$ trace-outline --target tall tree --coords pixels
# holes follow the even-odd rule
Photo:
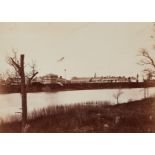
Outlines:
[[[20,82],[21,87],[21,91],[22,105],[22,131],[24,131],[27,123],[27,94],[28,88],[30,84],[33,79],[38,73],[35,69],[35,65],[33,65],[31,73],[29,77],[26,77],[25,72],[25,64],[24,59],[25,57],[23,53],[22,55],[21,53],[20,58],[18,61],[16,53],[14,53],[14,57],[9,57],[8,60],[9,65],[10,65],[14,68],[16,72],[19,76],[21,80],[21,84]],[[28,78],[27,82],[26,84],[26,80]]]
[[[154,76],[155,78],[155,59],[154,55],[151,55],[151,52],[144,48],[141,48],[139,51],[138,57],[139,55],[141,58],[138,64],[142,65],[144,66],[144,70],[143,71],[147,79],[147,80],[151,80]],[[144,98],[147,98],[148,96],[148,90],[147,83],[146,83],[144,78],[143,77],[144,81]],[[154,35],[151,35],[150,38],[154,40],[155,36],[154,38]],[[155,27],[155,22],[153,25],[154,29]],[[155,50],[155,45],[153,45],[153,46]]]
[[[139,55],[141,58],[138,64],[145,66],[144,70],[143,71],[147,77],[147,79],[152,79],[150,78],[155,77],[155,59],[154,55],[155,54],[151,55],[151,52],[144,48],[141,48],[139,51],[138,57]],[[154,34],[149,37],[153,40],[154,43],[154,38],[155,38]],[[155,23],[153,23],[153,27],[155,30]],[[154,50],[155,49],[155,45],[153,45]]]
[[[141,55],[141,59],[139,63],[139,64],[145,66],[144,70],[142,71],[146,74],[147,78],[148,79],[152,79],[150,78],[155,77],[155,61],[153,57],[153,55],[152,57],[150,53],[148,53],[150,52],[145,49],[140,49],[139,54],[140,57]]]

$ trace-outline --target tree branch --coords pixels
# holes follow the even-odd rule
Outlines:
[[[35,72],[31,77],[28,77],[27,88],[28,89],[31,83],[31,82],[33,79],[39,72]]]
[[[140,56],[144,57],[144,59],[140,60],[140,63],[138,64],[143,65],[150,65],[155,68],[155,63],[153,59],[148,52],[149,51],[144,50],[146,49],[141,49],[139,57]]]
[[[10,61],[10,65],[12,65],[18,73],[20,76],[21,74],[21,67],[18,63],[17,64],[11,56],[10,58],[9,58],[11,62]]]
[[[33,78],[40,72],[36,72],[29,78],[30,82],[34,79]]]

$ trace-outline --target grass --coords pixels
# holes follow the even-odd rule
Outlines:
[[[155,132],[155,106],[154,97],[149,99],[141,100],[137,101],[133,101],[126,103],[116,105],[112,105],[108,102],[94,102],[80,103],[72,105],[60,106],[51,106],[38,110],[34,110],[30,115],[29,113],[28,123],[31,127],[27,131],[32,133],[35,132],[50,132],[59,133],[66,132],[64,133],[73,132],[128,132]],[[21,132],[21,121],[17,118],[13,116],[6,121],[1,121],[0,126],[0,132]]]

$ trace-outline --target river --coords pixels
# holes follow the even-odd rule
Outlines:
[[[36,110],[51,105],[62,105],[78,103],[90,101],[108,101],[114,104],[116,104],[116,99],[115,99],[113,94],[117,93],[118,89],[100,89],[96,90],[80,90],[68,91],[48,92],[32,93],[28,93],[28,112],[32,112],[35,108]],[[12,94],[0,94],[0,118],[7,118],[8,116],[16,114],[16,112],[20,112],[21,110],[21,95],[18,93],[14,93]],[[138,100],[143,98],[144,96],[144,89],[140,88],[134,88],[132,89],[122,89],[123,93],[120,97],[119,100],[120,103],[127,102],[130,100]],[[155,95],[155,88],[149,88],[149,96],[151,96]]]

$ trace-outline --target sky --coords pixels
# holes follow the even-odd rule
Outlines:
[[[153,23],[149,23],[147,22],[143,23],[139,22],[137,23],[133,22],[129,23],[117,22],[113,23],[99,22],[95,23],[95,22],[88,23],[82,22],[73,22],[75,23],[65,22],[60,23],[52,22],[43,22],[41,23],[0,23],[0,73],[4,73],[7,69],[14,70],[6,62],[6,58],[12,55],[12,49],[16,50],[20,54],[25,54],[25,63],[30,64],[32,60],[36,62],[37,68],[40,76],[50,73],[58,74],[69,79],[74,76],[87,77],[94,76],[95,72],[99,76],[135,76],[138,74],[142,74],[143,67],[137,64],[140,58],[137,56],[139,48],[145,48],[152,51],[153,42],[150,37],[153,33]],[[57,62],[63,57],[64,57],[63,61]],[[29,71],[28,65],[27,65],[25,70]]]

